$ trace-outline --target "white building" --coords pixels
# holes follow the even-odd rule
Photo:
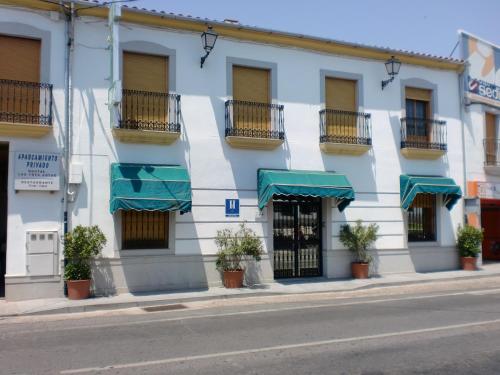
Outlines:
[[[500,47],[462,31],[460,37],[463,57],[467,64],[467,68],[464,74],[463,93],[463,99],[464,137],[467,151],[466,156],[467,178],[467,195],[471,198],[480,199],[472,204],[468,214],[468,222],[484,229],[484,235],[482,256],[485,261],[500,261],[500,111]]]
[[[74,37],[70,63],[71,91],[69,106],[70,142],[69,226],[99,224],[109,241],[96,263],[94,278],[96,294],[203,287],[220,284],[220,276],[215,268],[215,231],[245,223],[264,239],[266,254],[261,264],[249,266],[248,282],[269,281],[283,277],[323,276],[329,278],[349,277],[351,256],[339,242],[339,226],[359,220],[380,225],[372,272],[376,274],[446,270],[458,267],[458,257],[454,246],[456,227],[463,222],[464,209],[460,189],[464,187],[463,139],[459,82],[464,65],[461,61],[387,49],[376,48],[244,26],[237,23],[217,22],[123,7],[110,27],[107,7],[88,8],[87,2],[75,2]],[[30,275],[29,231],[53,231],[62,236],[66,169],[61,169],[61,187],[56,193],[14,191],[14,151],[55,152],[64,157],[65,72],[65,19],[57,5],[25,0],[22,7],[0,7],[0,35],[42,39],[41,78],[54,85],[53,118],[49,133],[36,140],[2,133],[2,142],[9,145],[6,266],[7,298],[15,299],[62,295],[60,248],[50,259],[60,267],[41,266],[43,276]],[[214,48],[200,69],[201,35],[210,26],[219,35]],[[387,79],[385,63],[392,55],[402,63],[399,73],[382,91],[381,81]],[[432,185],[440,185],[444,194],[413,194],[433,191]],[[239,207],[239,214],[226,216],[226,199],[230,209]],[[275,192],[295,195],[265,198]],[[400,179],[408,189],[401,198]],[[304,197],[314,191],[320,198]],[[142,207],[153,211],[129,210]]]

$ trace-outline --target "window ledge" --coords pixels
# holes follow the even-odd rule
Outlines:
[[[26,137],[29,138],[40,138],[45,136],[52,131],[52,126],[46,125],[33,124],[17,123],[5,122],[1,121],[0,124],[0,135],[3,136]]]
[[[175,255],[175,254],[174,250],[170,249],[121,249],[119,250],[120,258],[134,257],[153,256],[160,256]]]
[[[491,175],[500,176],[500,165],[491,165],[489,166],[484,166],[485,173],[489,175]]]
[[[347,155],[358,156],[362,155],[368,151],[372,146],[370,145],[354,144],[338,143],[328,142],[320,143],[320,148],[323,152],[333,154]]]
[[[447,153],[443,150],[430,149],[409,148],[402,148],[401,153],[405,158],[410,159],[414,159],[435,160],[440,158]]]
[[[180,132],[157,131],[147,130],[137,130],[129,129],[113,128],[112,132],[115,137],[122,142],[127,143],[134,143],[157,144],[161,144],[168,145],[174,143],[180,136]]]
[[[251,149],[264,150],[271,150],[276,148],[280,146],[284,143],[284,139],[262,138],[247,137],[235,136],[226,136],[226,140],[229,145],[235,148]]]
[[[415,248],[434,247],[439,247],[441,246],[438,241],[423,241],[419,242],[408,242],[408,248]]]

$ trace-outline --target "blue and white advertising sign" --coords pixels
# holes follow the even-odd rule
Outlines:
[[[500,47],[492,44],[465,32],[461,30],[462,52],[462,58],[468,62],[467,74],[465,76],[465,90],[469,98],[473,101],[500,107]]]
[[[225,202],[225,213],[226,217],[239,217],[240,212],[240,208],[239,199],[226,199]]]
[[[14,164],[14,186],[15,190],[57,191],[60,190],[60,172],[61,158],[60,154],[55,153],[35,152],[16,152]]]

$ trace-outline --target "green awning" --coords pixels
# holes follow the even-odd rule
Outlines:
[[[275,195],[294,196],[321,197],[329,197],[337,199],[339,211],[343,211],[355,197],[354,190],[345,175],[331,172],[314,171],[280,170],[258,169],[258,186],[259,208],[263,209],[269,200]]]
[[[411,205],[417,194],[419,193],[442,194],[444,205],[450,210],[462,196],[461,188],[457,185],[453,179],[445,177],[422,176],[404,175],[400,175],[400,191],[401,205],[404,210],[407,210]]]
[[[191,188],[190,179],[187,170],[180,166],[139,164],[119,163],[115,163],[111,165],[111,186],[110,209],[111,213],[120,210],[155,211],[171,211],[178,210],[182,213],[191,211]]]

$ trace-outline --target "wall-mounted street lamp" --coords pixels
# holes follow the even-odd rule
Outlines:
[[[214,47],[215,43],[217,39],[218,35],[215,31],[213,31],[211,26],[208,26],[208,27],[207,31],[203,32],[201,36],[202,42],[203,47],[206,53],[202,58],[201,56],[201,63],[200,68],[202,68],[205,61],[210,53]]]
[[[391,58],[385,62],[385,66],[388,74],[390,77],[389,79],[385,80],[382,81],[382,90],[391,82],[393,81],[395,77],[399,72],[401,66],[401,62],[393,56],[391,56]]]

